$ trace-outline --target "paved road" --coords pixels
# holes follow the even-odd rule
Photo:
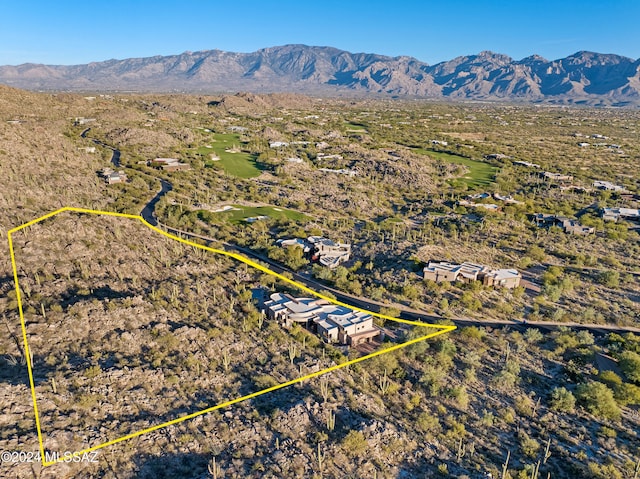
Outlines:
[[[111,162],[115,168],[120,168],[121,166],[120,160],[121,154],[119,150],[96,139],[92,138],[88,138],[93,142],[98,145],[112,150],[112,155]],[[87,138],[87,134],[91,128],[87,128],[79,135],[83,138]]]
[[[141,216],[149,223],[157,227],[158,223],[155,213],[155,207],[159,200],[167,193],[172,190],[172,184],[167,181],[163,179],[160,179],[161,184],[161,188],[157,193],[144,207],[141,212]]]
[[[160,199],[167,193],[173,189],[172,184],[164,179],[160,179],[161,187],[155,196],[146,204],[141,212],[141,215],[146,221],[155,226],[158,224],[155,214],[155,207]],[[112,150],[112,154],[111,163],[117,168],[121,167],[120,159],[121,157],[121,152],[117,149],[98,140],[93,138],[88,138],[87,134],[91,128],[87,128],[79,135],[83,138],[87,138],[89,139],[98,145]]]

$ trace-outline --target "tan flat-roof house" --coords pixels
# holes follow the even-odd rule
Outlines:
[[[373,317],[369,314],[333,304],[326,300],[310,298],[296,298],[290,295],[281,293],[274,293],[270,295],[270,300],[264,303],[264,310],[268,318],[279,322],[285,327],[290,327],[294,324],[298,324],[317,334],[327,342],[353,346],[366,342],[370,342],[381,335],[381,330],[373,324]]]
[[[598,180],[593,182],[593,187],[597,189],[602,190],[618,192],[625,192],[625,186],[615,184],[611,182],[602,180]]]
[[[562,182],[573,181],[573,176],[571,175],[566,175],[558,173],[546,172],[546,171],[542,173],[543,178],[546,180]]]
[[[115,171],[107,167],[100,172],[100,176],[104,179],[105,183],[109,184],[116,184],[126,182],[128,178],[124,171]]]
[[[191,169],[190,165],[185,163],[181,163],[178,159],[170,158],[157,158],[150,161],[148,165],[166,171],[174,171],[187,170]]]
[[[542,167],[538,164],[533,163],[525,161],[513,161],[514,166],[515,165],[527,167],[535,168],[539,168]]]
[[[490,211],[500,211],[501,207],[496,204],[482,203],[475,203],[471,201],[465,200],[458,200],[459,205],[467,207],[484,209]]]
[[[484,274],[482,280],[484,285],[489,286],[512,289],[517,287],[520,285],[521,275],[516,269],[500,269],[498,270],[490,270]]]
[[[466,262],[459,264],[455,264],[447,262],[430,262],[423,268],[423,276],[425,280],[430,280],[436,282],[453,282],[457,281],[467,283],[478,281],[487,286],[510,288],[515,288],[519,286],[521,278],[521,274],[515,269],[493,269],[487,266]]]
[[[565,233],[575,235],[585,235],[595,233],[595,228],[581,225],[578,220],[562,216],[557,216],[552,214],[538,213],[533,216],[533,219],[537,226],[542,227],[547,227],[556,226],[562,229]]]
[[[189,170],[191,169],[190,165],[183,163],[172,163],[174,164],[163,165],[162,168],[165,171],[174,171]]]
[[[454,282],[457,278],[459,265],[457,265],[445,262],[430,262],[423,270],[424,279],[430,280],[436,282]]]

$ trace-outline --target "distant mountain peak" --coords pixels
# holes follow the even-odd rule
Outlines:
[[[548,61],[547,59],[539,55],[535,54],[524,58],[519,62],[523,63],[542,62],[547,63]]]
[[[482,57],[489,57],[487,58],[496,57],[505,57],[509,58],[509,57],[503,54],[497,53],[490,50],[483,50],[477,54],[477,56]]]
[[[95,62],[86,65],[58,66],[31,64],[0,67],[0,83],[26,89],[91,91],[110,90],[207,92],[212,93],[233,91],[268,92],[284,92],[329,95],[358,95],[367,94],[437,98],[489,100],[546,101],[559,103],[604,104],[621,105],[640,104],[640,61],[617,55],[581,51],[562,59],[550,61],[536,54],[517,61],[506,55],[485,50],[475,55],[463,56],[431,66],[412,57],[403,55],[394,57],[372,53],[353,53],[330,46],[310,46],[299,43],[265,48],[249,53],[237,53],[218,50],[186,51],[178,55]]]

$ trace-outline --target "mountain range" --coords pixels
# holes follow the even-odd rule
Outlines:
[[[310,94],[351,96],[372,94],[388,96],[467,100],[494,100],[625,106],[640,105],[640,61],[617,55],[582,51],[561,59],[550,61],[535,55],[517,61],[505,55],[487,51],[431,65],[407,56],[392,57],[375,54],[353,53],[335,48],[300,45],[286,45],[262,49],[251,53],[238,53],[215,50],[187,52],[177,55],[115,60],[68,66],[35,64],[30,63],[16,66],[0,66],[0,83],[24,89],[67,91],[95,91],[186,92],[217,93],[243,91],[257,92],[290,92]]]

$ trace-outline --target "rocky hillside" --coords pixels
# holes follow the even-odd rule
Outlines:
[[[30,89],[91,91],[110,90],[213,92],[237,91],[268,92],[292,92],[328,95],[377,94],[455,99],[544,101],[598,105],[640,105],[640,61],[616,55],[587,52],[579,52],[566,58],[550,61],[538,56],[533,56],[517,61],[505,55],[485,51],[475,55],[460,57],[431,66],[411,57],[390,57],[374,54],[352,53],[330,47],[311,47],[303,45],[287,45],[258,50],[252,53],[236,53],[217,50],[183,53],[178,55],[108,61],[72,66],[57,66],[34,64],[0,67],[0,83]]]

